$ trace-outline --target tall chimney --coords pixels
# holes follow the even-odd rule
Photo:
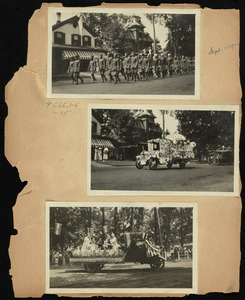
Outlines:
[[[61,13],[59,12],[57,12],[57,23],[56,21],[57,24],[61,22]]]

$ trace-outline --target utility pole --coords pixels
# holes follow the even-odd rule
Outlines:
[[[160,221],[158,209],[156,208],[157,221],[158,225],[159,239],[160,247],[162,247],[162,237],[161,230]]]
[[[153,30],[154,44],[153,43],[154,47],[154,54],[156,54],[156,41],[155,26],[155,16],[153,12],[152,16]]]
[[[154,207],[154,237],[155,243],[156,245],[158,241],[157,234],[158,229],[157,222],[157,209],[158,208]]]

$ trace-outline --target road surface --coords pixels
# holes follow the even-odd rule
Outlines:
[[[194,162],[187,164],[185,169],[180,169],[178,165],[174,165],[172,169],[168,169],[164,166],[160,166],[155,170],[149,170],[148,166],[140,170],[135,167],[133,162],[129,162],[128,165],[104,165],[100,163],[93,162],[91,169],[91,190],[119,190],[124,191],[128,190],[133,191],[183,191],[216,192],[233,192],[233,181],[234,173],[233,171],[234,165],[215,165],[201,164]]]
[[[72,266],[50,270],[50,287],[53,288],[192,288],[192,259],[184,259],[177,262],[166,262],[165,268],[160,271],[152,270],[149,265],[144,265],[131,263],[123,264],[111,264],[105,265],[103,269],[96,273],[86,273],[82,266]]]
[[[86,75],[84,79],[84,83],[76,85],[71,84],[71,80],[66,78],[54,79],[52,83],[52,93],[55,94],[121,94],[144,95],[194,95],[194,74],[185,75],[177,76],[169,78],[162,78],[137,81],[125,81],[121,76],[121,83],[117,84],[107,82],[105,83],[101,83],[99,77],[97,76],[98,80],[94,83],[92,83],[90,78]]]

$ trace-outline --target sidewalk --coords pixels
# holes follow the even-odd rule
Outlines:
[[[135,161],[125,160],[120,161],[118,160],[110,160],[112,159],[105,161],[104,162],[100,161],[99,162],[93,161],[91,163],[92,166],[95,167],[107,167],[114,166],[112,167],[123,166],[135,166]]]

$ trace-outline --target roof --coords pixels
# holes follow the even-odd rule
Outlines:
[[[135,113],[134,116],[135,118],[150,117],[155,119],[156,117],[151,110],[147,110],[143,109],[145,110],[140,110]]]
[[[78,23],[79,17],[75,16],[74,16],[61,22],[57,23],[56,24],[52,26],[52,30],[55,30],[67,24],[77,24],[78,27]],[[83,22],[83,27],[94,37],[96,36],[95,32],[90,28]]]
[[[135,27],[138,27],[143,29],[144,28],[146,27],[142,24],[141,19],[141,18],[137,16],[133,16],[132,18],[128,20],[129,21],[125,24],[125,28],[128,29]]]

